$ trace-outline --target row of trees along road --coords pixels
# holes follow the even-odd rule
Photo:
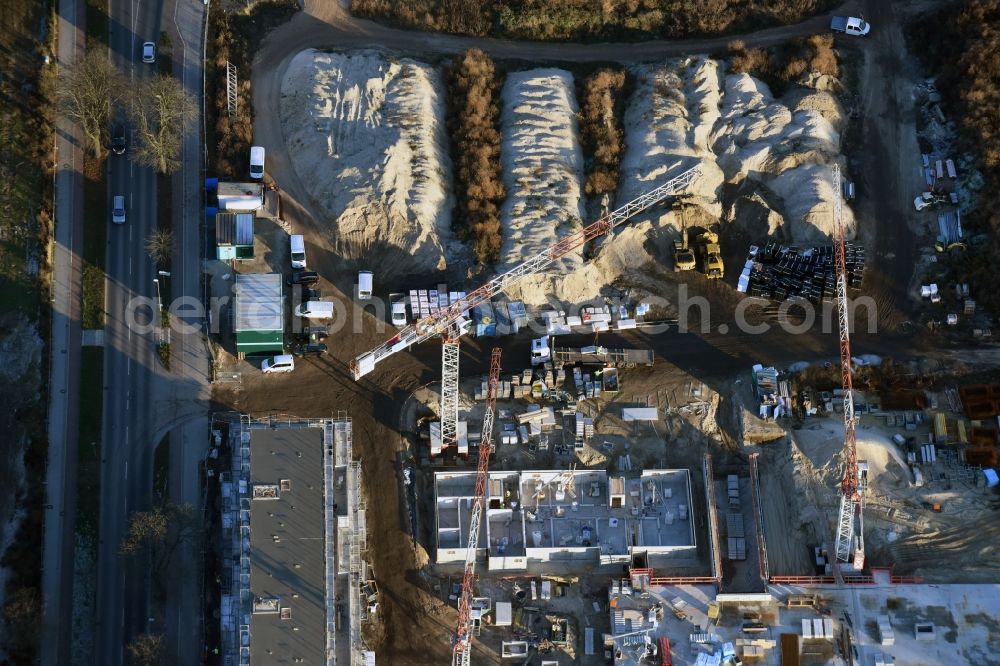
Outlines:
[[[97,158],[103,158],[110,142],[111,127],[119,108],[124,108],[135,132],[136,142],[131,148],[132,159],[167,175],[180,167],[180,153],[184,132],[193,124],[197,110],[196,103],[176,78],[161,74],[135,82],[129,82],[102,50],[92,50],[76,65],[63,69],[59,76],[57,94],[59,110],[80,127],[86,139],[86,147]]]

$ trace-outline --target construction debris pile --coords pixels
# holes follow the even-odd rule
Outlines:
[[[751,296],[781,301],[791,298],[802,298],[816,304],[836,298],[836,281],[835,254],[833,245],[813,247],[804,250],[794,247],[770,242],[762,249],[757,246],[751,246],[748,258],[738,282],[738,290]],[[849,288],[860,289],[865,267],[865,249],[846,241],[845,246],[845,263]]]

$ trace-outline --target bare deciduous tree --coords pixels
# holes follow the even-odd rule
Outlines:
[[[163,634],[144,633],[139,635],[128,644],[128,651],[132,658],[133,663],[137,666],[160,666],[164,661],[165,643]]]
[[[165,571],[175,551],[181,544],[190,542],[197,534],[197,513],[190,504],[176,504],[168,502],[164,505],[155,507],[148,511],[133,512],[130,516],[128,529],[119,546],[120,555],[132,556],[148,552],[151,570],[157,574]]]
[[[87,52],[83,59],[76,64],[61,71],[57,84],[57,99],[60,112],[80,127],[86,139],[86,144],[95,157],[101,157],[105,152],[113,110],[116,104],[123,99],[126,89],[122,75],[111,63],[104,49],[95,49]]]
[[[197,110],[196,103],[175,77],[157,75],[137,85],[133,91],[129,104],[130,116],[136,132],[137,145],[132,157],[139,162],[164,174],[171,174],[180,167],[180,152],[185,131],[193,124]]]
[[[156,229],[146,238],[145,247],[147,253],[157,266],[166,265],[169,261],[172,255],[173,247],[173,237],[171,231],[164,229]]]

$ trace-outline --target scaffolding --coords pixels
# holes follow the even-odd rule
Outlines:
[[[227,113],[230,118],[235,118],[238,113],[238,86],[237,69],[227,59],[226,64],[227,105]]]
[[[721,585],[722,574],[721,551],[719,536],[717,510],[715,498],[714,477],[712,459],[709,454],[705,454],[703,461],[703,472],[705,481],[707,506],[709,521],[709,541],[712,560],[712,573],[713,581],[717,588]]]

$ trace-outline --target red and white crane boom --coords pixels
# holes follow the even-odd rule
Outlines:
[[[839,165],[834,165],[834,203],[836,288],[839,321],[840,353],[843,397],[845,470],[841,483],[841,499],[837,533],[836,556],[839,563],[851,562],[856,570],[863,569],[865,557],[864,553],[862,504],[856,446],[856,419],[854,411],[851,352],[850,345],[850,315],[847,297],[847,278],[844,231],[842,219],[842,202],[841,177]]]
[[[469,666],[471,658],[471,649],[470,622],[476,559],[482,515],[484,510],[485,497],[496,407],[496,401],[500,370],[502,350],[498,347],[492,350],[485,411],[481,433],[478,465],[474,495],[471,513],[463,579],[460,599],[458,603],[459,615],[452,660],[453,666]]]
[[[681,194],[700,173],[700,165],[695,165],[577,232],[563,237],[551,246],[512,269],[496,277],[437,313],[418,320],[378,347],[355,358],[350,365],[355,380],[371,372],[380,361],[397,352],[436,336],[442,335],[453,329],[462,330],[465,316],[474,308],[509,289],[525,277],[544,271],[559,259],[580,248],[590,241],[612,233],[617,226],[668,197]]]

